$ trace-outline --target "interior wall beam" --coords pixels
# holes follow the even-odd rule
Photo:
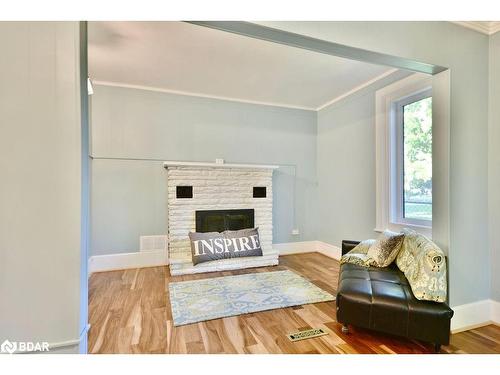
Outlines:
[[[436,74],[448,69],[444,67],[381,53],[348,46],[320,39],[310,37],[277,29],[242,21],[185,21],[192,24],[263,40],[308,50],[339,57],[376,64],[394,67],[400,69],[404,69],[412,71],[430,74]]]

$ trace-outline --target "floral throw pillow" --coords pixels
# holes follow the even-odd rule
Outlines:
[[[386,229],[379,237],[373,245],[368,249],[367,256],[373,259],[377,267],[386,267],[390,265],[396,258],[400,250],[403,243],[404,237],[404,233],[398,233],[387,230]]]

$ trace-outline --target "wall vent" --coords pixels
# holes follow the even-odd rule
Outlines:
[[[266,198],[266,188],[265,186],[263,187],[253,187],[253,198]]]
[[[148,251],[163,250],[167,250],[167,243],[168,243],[166,235],[153,235],[151,236],[140,236],[140,251]]]
[[[193,187],[191,186],[177,186],[176,189],[176,198],[182,199],[185,198],[193,198]]]

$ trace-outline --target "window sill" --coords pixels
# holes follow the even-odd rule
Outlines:
[[[416,225],[415,224],[401,223],[395,223],[391,222],[386,226],[388,230],[399,232],[403,230],[404,228],[408,228],[413,230],[429,238],[430,239],[432,239],[432,227]],[[374,231],[380,233],[381,233],[386,229],[376,228],[375,228]]]

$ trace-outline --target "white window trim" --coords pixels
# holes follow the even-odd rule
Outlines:
[[[391,205],[391,217],[394,222],[399,224],[419,226],[432,228],[432,221],[418,219],[406,218],[403,215],[403,191],[404,169],[403,165],[404,161],[403,148],[403,128],[400,126],[403,121],[403,109],[405,105],[427,98],[432,97],[432,87],[425,88],[392,103],[392,110],[395,115],[394,124],[396,128],[392,128],[393,137],[395,133],[395,139],[391,143],[392,151],[391,160],[395,159],[396,166],[393,170],[392,175],[391,191],[390,196],[392,198]]]
[[[398,151],[391,148],[397,142],[391,142],[391,137],[395,137],[395,132],[393,128],[396,124],[395,113],[393,109],[394,103],[402,100],[406,97],[412,96],[419,92],[423,92],[432,88],[432,77],[427,75],[417,73],[383,88],[376,92],[376,115],[375,122],[376,144],[376,226],[375,231],[380,232],[386,229],[399,231],[406,227],[410,228],[431,238],[432,238],[432,226],[423,225],[420,223],[407,221],[396,220],[395,209],[396,204],[390,191],[397,188],[393,185],[397,180],[396,176],[390,174],[397,170],[393,164],[397,162],[398,158],[393,156]]]

